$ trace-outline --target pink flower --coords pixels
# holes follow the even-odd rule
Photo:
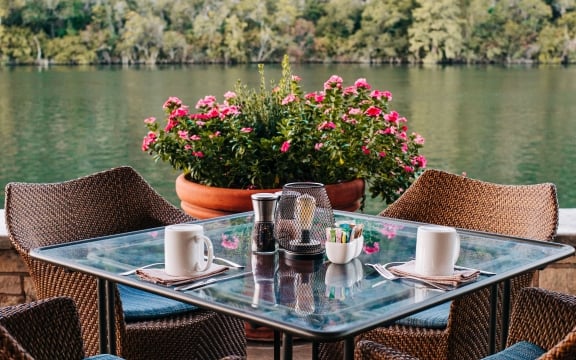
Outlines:
[[[150,145],[154,143],[156,141],[157,137],[156,133],[155,133],[151,131],[144,137],[141,147],[143,151],[147,151],[149,149]]]
[[[225,100],[229,100],[237,97],[237,94],[235,92],[231,91],[227,91],[224,95]]]
[[[171,118],[168,121],[168,122],[164,129],[167,133],[168,132],[178,124],[178,123],[175,119]]]
[[[194,156],[200,158],[204,157],[204,153],[200,151],[193,151],[192,154]]]
[[[196,109],[207,108],[213,107],[216,103],[216,99],[215,96],[209,95],[198,101],[195,107]]]
[[[411,161],[411,163],[415,166],[422,168],[425,168],[427,164],[427,159],[422,155],[416,155]]]
[[[343,92],[343,95],[347,96],[351,95],[355,95],[358,94],[356,86],[349,86],[345,88]]]
[[[222,234],[221,239],[222,237],[221,245],[222,247],[233,250],[238,248],[239,243],[239,239],[238,236],[234,236],[231,238],[226,234]]]
[[[341,88],[342,86],[343,79],[340,77],[336,75],[332,75],[324,84],[324,90],[329,90],[335,88]]]
[[[384,225],[384,227],[380,229],[380,233],[385,236],[390,240],[396,237],[397,235],[397,231],[402,228],[402,226],[394,225]]]
[[[382,112],[383,111],[379,108],[374,106],[370,106],[365,112],[365,114],[372,117],[376,117],[380,115]]]
[[[191,136],[190,135],[190,140],[194,141],[198,141],[202,139],[201,138],[199,135],[195,134]]]
[[[290,146],[290,141],[284,141],[282,145],[281,146],[280,150],[282,153],[286,153],[289,150]]]
[[[350,108],[348,112],[349,115],[360,115],[362,114],[362,110],[359,108]]]
[[[414,167],[408,165],[404,165],[404,171],[408,173],[413,173],[414,171]]]
[[[181,107],[174,109],[170,115],[170,116],[175,117],[184,117],[188,116],[189,112],[188,111],[188,107],[184,106],[181,106]]]
[[[370,150],[367,146],[363,145],[361,148],[363,153],[366,155],[370,155]]]
[[[366,79],[364,78],[360,78],[358,79],[357,79],[354,85],[358,88],[370,89],[371,87],[368,83]]]
[[[386,97],[388,101],[392,101],[392,93],[389,91],[384,91],[384,97]]]
[[[319,125],[318,125],[317,129],[320,130],[327,130],[336,128],[336,126],[333,122],[329,121],[324,121],[324,122]]]
[[[169,97],[163,105],[163,109],[166,109],[172,107],[179,107],[182,105],[182,101],[177,97]]]
[[[211,119],[219,117],[219,110],[217,108],[213,108],[207,112],[206,115],[208,119]]]
[[[406,143],[402,143],[401,147],[401,151],[404,153],[406,153],[408,150],[408,144]]]
[[[299,82],[301,81],[301,77],[300,77],[296,75],[292,75],[291,80],[294,82]]]
[[[398,121],[399,114],[395,111],[391,111],[389,114],[385,114],[384,117],[385,120],[390,122],[393,123],[397,123]]]
[[[281,103],[282,105],[286,105],[295,101],[296,100],[296,96],[293,94],[289,94],[283,99]]]
[[[221,134],[220,130],[213,133],[214,134],[209,135],[210,140],[211,139],[215,137],[219,137]]]
[[[314,100],[314,102],[318,103],[322,103],[324,100],[325,94],[322,92],[312,92],[314,93],[309,93],[305,95],[305,99],[308,100]]]
[[[420,134],[414,133],[413,132],[414,139],[415,140],[413,140],[415,144],[422,145],[425,143],[425,139]]]
[[[186,140],[188,140],[188,132],[184,130],[180,130],[179,132],[178,130],[178,135],[181,139]]]
[[[322,143],[316,143],[314,147],[315,150],[318,151],[322,148],[324,144]]]
[[[225,106],[221,109],[220,113],[220,117],[223,118],[229,115],[235,115],[240,113],[239,109],[237,106],[233,105],[229,106]]]
[[[156,118],[154,117],[148,117],[150,118],[146,118],[144,121],[144,123],[149,124],[153,124],[156,120]]]
[[[244,127],[246,128],[242,128],[240,131],[244,133],[249,133],[253,131],[253,129],[249,127]]]
[[[386,152],[382,151],[378,153],[378,156],[381,157],[386,157]]]
[[[363,251],[367,254],[373,254],[379,252],[379,244],[378,242],[374,242],[371,246],[367,244],[366,243],[363,247]]]

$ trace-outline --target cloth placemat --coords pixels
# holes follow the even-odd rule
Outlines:
[[[388,270],[395,275],[400,276],[410,276],[419,278],[424,280],[441,284],[450,285],[455,287],[476,280],[480,274],[480,270],[454,270],[453,274],[449,276],[428,276],[420,274],[415,271],[415,261],[413,260],[402,264],[388,267]]]
[[[230,267],[216,264],[212,264],[206,271],[200,272],[193,275],[179,276],[173,276],[166,274],[164,269],[136,269],[136,275],[142,280],[158,284],[170,286],[182,284],[205,278],[217,274],[227,271]]]

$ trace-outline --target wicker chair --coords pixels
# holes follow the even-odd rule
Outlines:
[[[429,169],[419,176],[400,198],[380,213],[381,216],[442,225],[540,240],[552,240],[556,232],[558,221],[558,205],[555,185],[549,183],[530,185],[502,185],[477,180],[437,170]],[[391,326],[378,328],[359,335],[356,340],[367,339],[422,359],[477,359],[486,356],[488,352],[489,330],[489,289],[485,289],[453,301],[450,306],[448,321],[445,328],[435,329],[395,324]],[[513,300],[521,288],[531,285],[534,273],[530,272],[519,276],[512,280],[511,295]],[[342,343],[320,343],[319,351],[322,358],[331,358],[342,354]]]
[[[10,240],[27,265],[39,299],[58,296],[69,296],[76,302],[81,322],[86,353],[92,356],[99,352],[99,340],[97,308],[97,282],[94,277],[78,272],[74,272],[31,258],[29,254],[30,250],[38,247],[189,221],[193,219],[163,199],[136,171],[129,167],[119,167],[80,178],[59,183],[45,184],[11,183],[6,186],[6,199],[5,214]],[[162,318],[133,321],[125,321],[120,293],[115,286],[115,315],[117,354],[128,359],[216,359],[233,354],[244,356],[246,352],[246,341],[243,322],[238,319],[199,309]]]
[[[85,358],[78,315],[73,299],[64,297],[60,297],[42,300],[35,302],[0,308],[0,360],[51,360],[55,359],[64,360],[76,360]],[[121,359],[112,355],[103,355],[95,358],[102,360]]]
[[[510,352],[518,352],[522,349],[526,354],[528,349],[532,348],[532,344],[540,347],[544,354],[536,353],[533,358],[537,358],[541,360],[571,360],[576,359],[576,296],[564,294],[538,288],[524,288],[520,292],[515,306],[513,310],[509,336],[507,342],[507,346],[504,351],[488,357],[484,360],[510,359],[504,356],[507,352],[510,357]],[[360,340],[357,345],[355,351],[355,359],[360,360],[417,360],[417,358],[394,349],[388,348],[384,345],[367,340]]]

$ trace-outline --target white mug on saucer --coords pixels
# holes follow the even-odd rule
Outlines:
[[[170,225],[165,228],[165,240],[164,244],[165,252],[165,270],[166,274],[174,276],[186,276],[205,271],[212,265],[213,259],[213,246],[211,241],[208,237],[204,235],[203,226],[196,224],[177,224],[175,225]],[[207,251],[207,260],[204,260],[205,247]]]
[[[455,228],[436,225],[424,225],[418,227],[415,262],[415,271],[419,274],[427,276],[449,276],[453,274],[455,264],[459,256],[460,250],[460,239]]]

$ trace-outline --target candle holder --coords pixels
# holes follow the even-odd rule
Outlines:
[[[323,184],[311,182],[295,182],[284,185],[277,205],[275,220],[275,236],[280,247],[284,250],[285,256],[304,259],[317,258],[323,258],[325,250],[325,229],[334,225],[334,217],[331,204]]]

